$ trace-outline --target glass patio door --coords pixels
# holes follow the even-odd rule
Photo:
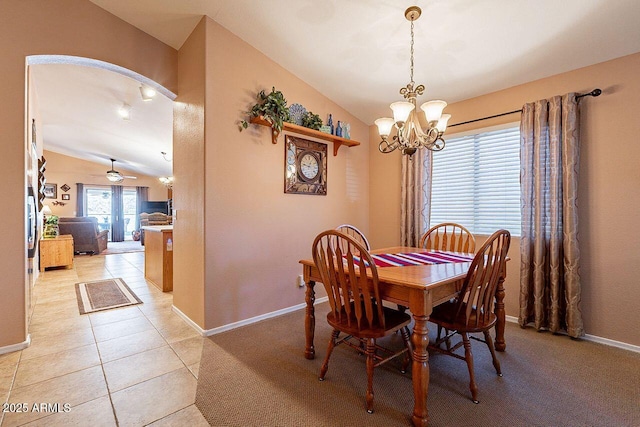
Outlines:
[[[85,187],[85,209],[84,216],[96,218],[99,226],[100,230],[109,230],[109,240],[111,240],[112,210],[112,195],[110,187]]]

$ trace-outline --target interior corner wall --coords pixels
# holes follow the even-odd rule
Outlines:
[[[4,181],[3,190],[4,212],[0,227],[6,250],[0,258],[0,270],[2,274],[0,281],[0,348],[24,342],[28,334],[25,328],[26,310],[25,292],[26,268],[16,266],[25,266],[26,252],[26,163],[27,136],[26,83],[26,56],[48,54],[71,55],[96,59],[122,66],[154,80],[175,93],[177,82],[177,52],[173,49],[88,1],[82,0],[33,1],[3,0],[0,7],[0,50],[2,57],[0,64],[0,93],[4,94],[0,107],[0,144],[3,154],[0,158],[0,167],[3,171]]]
[[[178,52],[178,96],[174,104],[174,142],[173,169],[175,178],[173,206],[176,211],[174,226],[174,269],[173,305],[205,330],[204,307],[205,234],[208,228],[204,220],[205,176],[205,31],[205,20],[202,19]]]
[[[638,165],[640,150],[637,137],[640,133],[640,121],[637,117],[640,106],[640,53],[638,53],[448,105],[446,112],[451,114],[453,124],[519,109],[526,103],[570,92],[585,93],[600,87],[604,93],[598,98],[587,97],[580,101],[581,121],[580,130],[581,136],[578,209],[579,213],[579,245],[581,257],[580,271],[582,288],[581,309],[587,334],[634,345],[640,345],[640,311],[636,309],[640,296],[638,281],[640,274],[640,230],[638,226],[640,169]],[[386,198],[399,199],[400,186],[399,167],[377,169],[376,183],[390,182],[390,187],[384,190],[372,182],[371,224],[379,224],[384,221],[383,212],[376,210]],[[507,315],[518,317],[519,311],[519,239],[512,239],[505,300]],[[459,132],[518,121],[519,115],[511,115],[457,127],[454,131]],[[376,156],[382,156],[371,147],[372,165]],[[372,226],[372,239],[378,239],[376,228]],[[450,127],[446,133],[451,134],[455,129]]]
[[[213,21],[207,18],[206,37],[206,120],[205,163],[206,285],[205,292],[206,324],[209,329],[258,316],[304,303],[304,288],[297,287],[296,278],[302,271],[299,260],[311,257],[311,244],[319,232],[347,222],[369,233],[369,179],[368,126],[291,73]],[[337,155],[333,157],[333,143],[327,142],[328,162],[328,187],[326,196],[291,194],[284,194],[285,157],[284,136],[279,136],[277,144],[272,144],[269,128],[253,125],[239,133],[239,121],[248,117],[244,114],[256,101],[256,95],[261,89],[270,92],[273,86],[284,93],[289,105],[299,103],[325,120],[331,112],[335,124],[338,120],[350,123],[352,139],[361,142],[361,146],[340,148]],[[316,286],[318,297],[324,294],[322,287]]]

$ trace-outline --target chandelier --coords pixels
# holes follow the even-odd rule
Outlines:
[[[410,69],[410,82],[398,92],[407,100],[392,103],[390,107],[393,112],[393,118],[380,118],[375,121],[382,139],[379,145],[379,150],[383,153],[390,153],[399,148],[403,154],[411,156],[420,148],[426,148],[433,151],[441,151],[446,143],[442,137],[446,129],[447,123],[452,115],[442,113],[447,103],[441,100],[434,100],[426,102],[420,106],[425,115],[427,127],[423,129],[416,110],[417,102],[417,96],[422,95],[425,89],[424,85],[415,86],[414,77],[414,21],[421,16],[421,9],[416,6],[411,6],[405,12],[405,18],[411,22]],[[394,125],[397,132],[390,143],[389,136]]]

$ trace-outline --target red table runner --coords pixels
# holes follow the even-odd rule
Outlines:
[[[464,262],[469,262],[473,260],[473,257],[468,256],[458,253],[439,251],[431,251],[429,252],[399,253],[391,254],[371,254],[372,257],[377,267],[393,267],[417,265],[423,265],[449,263]]]

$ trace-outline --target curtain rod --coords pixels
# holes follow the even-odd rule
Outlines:
[[[472,120],[455,124],[449,125],[448,128],[452,127],[459,126],[480,121],[486,120],[503,116],[522,112],[522,108],[517,110],[515,110],[503,113],[485,117]],[[597,88],[592,91],[588,93],[580,94],[576,95],[576,101],[583,97],[590,96],[596,97],[602,95],[602,89]]]

